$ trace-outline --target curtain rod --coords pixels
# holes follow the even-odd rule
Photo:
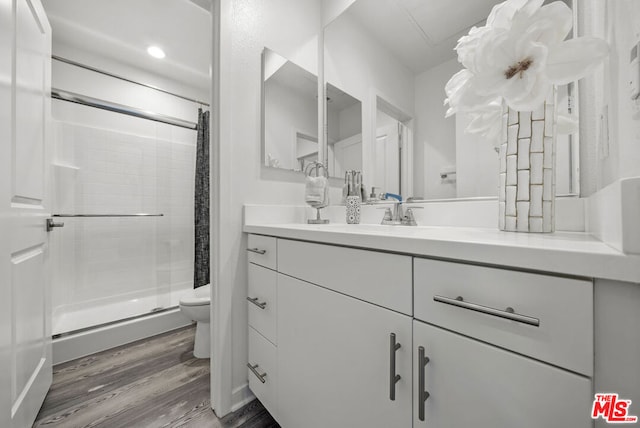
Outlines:
[[[52,59],[95,72],[131,83],[152,89],[170,95],[189,101],[199,104],[203,106],[210,107],[208,103],[202,101],[177,94],[163,89],[156,86],[143,83],[132,80],[125,77],[101,70],[97,68],[90,66],[71,60],[55,55],[50,56]]]
[[[197,130],[197,124],[177,118],[124,105],[79,94],[67,91],[60,90],[56,88],[51,88],[51,94],[52,98],[89,106],[114,112],[168,124],[194,130]]]

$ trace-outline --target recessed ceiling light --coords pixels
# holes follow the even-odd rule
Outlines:
[[[166,57],[165,53],[160,47],[156,46],[149,46],[147,49],[148,54],[156,58],[161,59]]]

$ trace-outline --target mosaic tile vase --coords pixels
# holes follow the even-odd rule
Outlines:
[[[360,222],[361,201],[360,196],[346,196],[346,220],[347,224],[359,224]]]
[[[555,227],[555,155],[556,133],[556,94],[554,89],[541,106],[532,112],[516,111],[506,107],[503,113],[503,137],[499,152],[500,160],[499,193],[499,229],[506,231],[529,232],[553,232]]]

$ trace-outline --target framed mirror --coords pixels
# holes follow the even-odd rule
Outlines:
[[[324,28],[324,73],[326,80],[363,101],[362,160],[363,181],[370,187],[375,186],[382,192],[400,193],[405,198],[412,197],[419,200],[490,197],[497,198],[499,158],[493,145],[465,132],[468,119],[461,115],[445,118],[444,88],[448,80],[462,68],[454,49],[458,40],[474,26],[483,26],[491,9],[502,0],[456,0],[424,2],[412,0],[356,0]],[[578,134],[558,136],[556,159],[556,194],[577,196],[579,192],[579,159]],[[577,84],[558,87],[559,111],[577,113]],[[574,2],[567,0],[569,7]]]
[[[318,160],[319,151],[318,134],[318,77],[305,69],[268,48],[264,48],[262,55],[263,115],[262,138],[262,158],[265,166],[294,171],[303,171],[307,164]]]

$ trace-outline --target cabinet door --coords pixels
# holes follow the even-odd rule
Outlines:
[[[366,427],[370,428],[411,427],[411,338],[411,318],[330,290],[279,274],[278,279],[278,313],[277,317],[278,347],[278,421],[284,428]],[[395,371],[401,378],[395,385],[395,400],[390,399],[390,386],[392,378],[391,333],[402,346],[395,351]]]
[[[592,398],[591,383],[589,379],[490,345],[414,320],[414,427],[445,428],[473,427],[478,428],[530,428],[551,427],[578,428],[591,427],[590,408]],[[425,391],[430,393],[424,404],[424,421],[419,419],[420,398],[419,389],[421,366],[418,356],[418,347],[423,347],[428,360],[424,372]]]

